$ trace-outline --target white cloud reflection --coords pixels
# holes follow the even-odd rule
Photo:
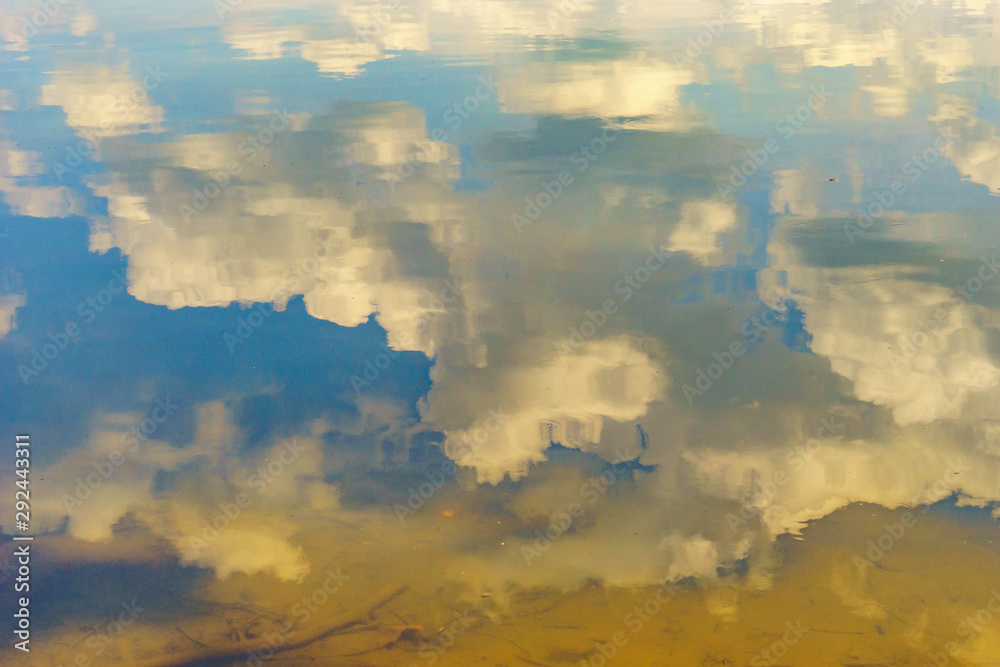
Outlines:
[[[920,51],[928,77],[911,68],[915,46],[903,32],[874,36],[841,19],[829,2],[769,2],[743,6],[733,27],[702,59],[685,64],[635,44],[560,60],[547,40],[586,35],[579,24],[594,6],[550,24],[545,8],[523,3],[439,2],[408,6],[371,40],[356,39],[370,5],[343,6],[336,16],[341,33],[236,15],[220,28],[223,41],[248,62],[300,56],[325,74],[359,78],[376,61],[434,50],[439,39],[452,53],[522,37],[540,40],[520,59],[495,63],[501,121],[527,114],[540,128],[513,137],[494,115],[476,119],[488,129],[437,141],[423,109],[398,100],[339,106],[328,116],[302,111],[261,155],[249,159],[239,148],[262,117],[243,116],[210,132],[164,135],[140,169],[128,161],[128,135],[164,128],[164,109],[142,101],[108,126],[101,110],[138,85],[128,68],[78,64],[55,71],[41,90],[41,103],[61,106],[76,131],[103,128],[124,154],[101,159],[108,172],[88,180],[109,209],[92,224],[91,249],[127,255],[130,295],[172,309],[270,302],[279,309],[300,294],[311,316],[351,328],[375,315],[393,347],[434,356],[431,390],[419,405],[422,427],[443,433],[445,449],[477,484],[521,484],[504,506],[523,523],[503,536],[505,552],[482,548],[452,559],[448,570],[498,587],[505,581],[570,586],[590,576],[626,586],[689,576],[710,578],[748,558],[759,583],[772,539],[859,501],[894,507],[960,494],[965,504],[1000,502],[997,434],[981,421],[996,407],[999,378],[985,303],[955,302],[944,278],[900,263],[838,264],[793,242],[793,235],[854,208],[873,175],[856,152],[838,158],[851,177],[832,195],[829,177],[810,167],[817,144],[786,144],[765,171],[776,177],[765,209],[780,216],[774,230],[753,230],[770,259],[756,274],[753,297],[780,309],[793,301],[811,338],[807,356],[775,341],[721,379],[700,411],[690,412],[678,398],[684,373],[719,350],[705,321],[738,337],[745,305],[712,285],[748,246],[749,206],[711,198],[745,146],[711,131],[712,107],[691,102],[715,83],[774,126],[773,92],[797,96],[815,70],[856,72],[832,123],[911,123],[924,109],[917,96],[996,62],[992,51],[949,39],[933,40]],[[66,531],[80,540],[105,540],[129,512],[171,544],[181,562],[213,569],[218,574],[270,572],[283,580],[301,579],[314,565],[298,534],[338,512],[340,490],[322,477],[331,455],[321,438],[333,425],[310,425],[300,438],[305,451],[236,524],[193,555],[189,548],[222,503],[253,489],[248,479],[263,457],[235,450],[240,438],[223,406],[203,406],[196,438],[184,449],[152,442],[68,520]],[[564,149],[533,144],[554,117],[553,138],[578,145],[577,123],[625,123],[621,142],[577,177],[521,236],[508,223],[562,168],[575,169]],[[948,97],[923,124],[955,125],[958,138],[946,157],[963,178],[998,192],[996,129],[967,101]],[[62,188],[27,184],[40,170],[37,157],[7,142],[1,146],[3,200],[23,214],[51,217],[80,211]],[[587,507],[588,516],[528,568],[520,548],[534,543],[530,530],[574,502],[588,503],[581,488],[621,453],[651,467],[617,479],[612,490]],[[46,471],[55,498],[75,485],[74,475],[120,439],[120,432],[102,423],[83,446]],[[839,434],[800,465],[788,454],[806,443],[833,401],[880,425]],[[619,287],[654,247],[681,254],[629,293]],[[788,477],[755,505],[753,520],[735,531],[728,522],[759,481]],[[234,162],[241,171],[195,215],[183,214],[193,195]],[[809,373],[802,383],[832,388],[776,398],[773,372]],[[181,472],[182,483],[165,502],[153,481],[160,472]],[[67,518],[59,503],[38,506],[44,527],[56,531]],[[941,308],[948,314],[917,346],[913,338]],[[407,417],[382,405],[398,433],[412,428]],[[445,305],[438,299],[448,280],[461,287],[457,300]],[[458,183],[487,174],[485,191],[462,190]],[[905,337],[916,349],[901,365],[895,354]],[[396,520],[382,507],[362,511],[370,518]],[[549,444],[579,450],[557,460]],[[17,303],[0,301],[1,326]],[[315,514],[287,522],[290,507]],[[280,456],[280,442],[270,442],[264,459]],[[700,3],[685,20],[711,16]],[[278,100],[255,90],[261,108]],[[885,220],[910,220],[904,207]],[[650,15],[677,15],[660,3]],[[595,320],[607,299],[617,308]]]

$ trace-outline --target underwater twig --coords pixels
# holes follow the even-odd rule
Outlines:
[[[186,638],[192,642],[201,646],[205,648],[210,648],[209,646],[195,639],[189,635],[178,625],[174,627]]]
[[[488,637],[492,637],[492,638],[507,642],[515,647],[526,655],[531,656],[530,652],[512,640],[494,634],[479,631],[479,634]],[[531,664],[539,664],[518,656],[514,656]]]
[[[171,656],[149,660],[139,663],[142,667],[223,667],[241,658],[249,652],[271,652],[275,654],[293,651],[303,648],[313,643],[368,622],[376,611],[401,595],[407,590],[409,586],[402,586],[379,596],[362,612],[351,617],[337,622],[309,633],[299,632],[300,638],[278,646],[269,641],[264,641],[253,644],[232,645],[207,651],[188,652],[182,655]]]

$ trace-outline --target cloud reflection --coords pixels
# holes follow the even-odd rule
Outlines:
[[[738,572],[752,588],[769,588],[777,560],[775,543],[860,502],[893,508],[955,500],[991,510],[1000,501],[995,283],[957,299],[955,288],[976,275],[1000,179],[992,81],[994,34],[915,38],[922,16],[896,30],[880,30],[879,14],[844,15],[844,7],[805,2],[745,3],[698,58],[674,58],[717,7],[703,2],[684,9],[622,2],[608,16],[582,2],[549,21],[556,4],[487,1],[408,3],[371,31],[373,4],[342,4],[313,24],[265,7],[232,15],[217,30],[228,55],[212,80],[225,87],[220,118],[192,123],[184,104],[142,91],[145,64],[109,66],[74,58],[48,72],[39,83],[38,101],[81,137],[101,132],[101,146],[80,187],[54,184],[41,147],[0,139],[0,193],[14,216],[88,216],[90,250],[126,261],[129,294],[144,305],[165,307],[176,326],[161,335],[189,336],[194,329],[222,361],[191,408],[196,428],[180,441],[152,435],[81,500],[77,488],[118,448],[141,413],[107,410],[93,415],[88,436],[45,465],[38,529],[84,542],[146,539],[142,556],[209,570],[222,582],[258,575],[286,582],[306,581],[340,545],[375,543],[370,558],[408,560],[419,545],[434,553],[445,576],[485,594],[511,585],[573,588],[594,577],[612,586],[641,586],[664,578],[718,580]],[[315,321],[383,335],[388,363],[365,382],[268,414],[292,383],[276,371],[258,371],[245,347],[257,346],[282,369],[302,342],[287,307],[299,296]],[[913,187],[859,239],[844,240],[843,225],[903,173],[917,139],[946,128],[954,139]],[[837,91],[821,115],[786,140],[730,200],[722,201],[718,186],[821,84]],[[276,332],[224,352],[226,331],[187,312],[259,304],[274,306],[262,326]],[[341,375],[320,366],[294,370],[302,394],[364,372],[383,357],[347,351]],[[400,371],[390,352],[422,352],[430,365],[430,389],[415,402],[392,392],[414,380]],[[314,64],[304,89],[293,91],[255,79],[269,61],[297,58]],[[853,577],[835,577],[834,588],[854,614],[883,619],[882,608]],[[391,507],[445,468],[444,455],[459,466],[402,524]],[[0,296],[0,338],[36,300],[19,287]],[[703,371],[713,376],[696,405],[683,400],[685,383]],[[474,94],[479,103],[456,127],[436,121]],[[594,15],[623,18],[610,34],[587,32]],[[682,26],[683,38],[661,43],[647,37],[658,26]],[[581,149],[614,130],[616,140],[581,160]],[[773,316],[766,334],[743,332],[763,311]],[[128,368],[123,385],[165,382]],[[727,619],[739,614],[721,593],[712,612]],[[960,4],[970,22],[992,8],[982,3]],[[745,345],[739,360],[723,361],[734,340]],[[510,222],[534,206],[531,224],[518,229]],[[496,100],[474,92],[495,79]],[[437,536],[444,516],[462,528]],[[946,3],[929,2],[923,11],[939,17]],[[5,94],[3,114],[22,112]],[[129,99],[109,121],[107,106]]]

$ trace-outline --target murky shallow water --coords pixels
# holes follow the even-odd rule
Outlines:
[[[43,665],[828,665],[1000,665],[1000,564],[995,513],[1000,497],[1000,218],[999,4],[995,2],[843,3],[438,2],[220,3],[15,3],[0,9],[0,356],[3,516],[4,664]],[[32,535],[29,575],[18,574],[15,536]],[[30,609],[30,653],[18,649],[16,609]],[[19,526],[14,499],[30,480],[30,525]],[[30,472],[19,476],[17,433],[30,437]]]

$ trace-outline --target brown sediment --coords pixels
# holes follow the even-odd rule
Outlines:
[[[393,588],[390,592],[380,594],[362,611],[347,615],[325,626],[309,632],[296,632],[301,635],[295,640],[277,647],[267,641],[257,642],[253,644],[244,643],[231,645],[206,651],[191,651],[183,654],[148,660],[138,663],[138,667],[206,667],[227,665],[251,652],[271,651],[273,655],[298,650],[318,641],[369,623],[373,620],[375,612],[404,593],[408,589],[406,585]]]

